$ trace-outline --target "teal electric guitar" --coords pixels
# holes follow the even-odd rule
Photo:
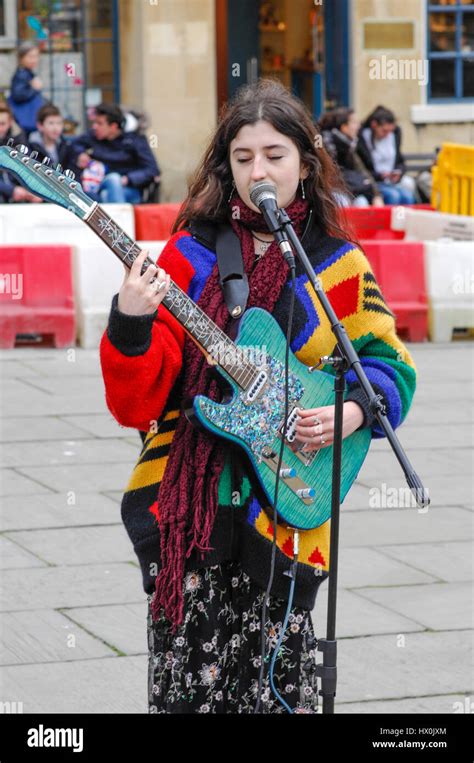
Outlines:
[[[303,444],[296,439],[296,406],[305,409],[334,404],[334,376],[305,365],[289,351],[288,416],[285,426],[285,366],[286,338],[272,315],[261,308],[250,308],[243,314],[235,341],[231,340],[196,304],[187,294],[172,281],[163,303],[233,389],[231,396],[222,403],[215,402],[203,395],[197,395],[192,402],[193,413],[198,423],[216,435],[239,445],[246,453],[269,502],[266,511],[271,517],[281,442],[285,431],[285,438],[278,491],[277,512],[279,522],[298,529],[312,529],[326,522],[331,514],[332,446],[308,452],[301,451]],[[25,146],[0,146],[0,167],[14,173],[21,183],[33,193],[72,212],[91,228],[129,268],[141,250],[95,201],[86,195],[72,173],[59,167],[51,168],[48,161],[38,162],[34,151],[30,156]],[[342,440],[341,503],[356,478],[370,445],[371,433],[369,427],[351,434]],[[260,347],[264,341],[265,357],[256,359],[251,350]],[[148,257],[142,269],[153,263]]]

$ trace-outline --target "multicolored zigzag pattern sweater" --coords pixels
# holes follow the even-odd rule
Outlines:
[[[181,406],[180,389],[185,359],[182,354],[185,334],[177,320],[161,304],[155,314],[132,316],[118,311],[116,293],[112,300],[108,324],[100,343],[100,356],[107,406],[119,424],[146,432],[141,452],[124,491],[121,508],[122,518],[141,566],[144,592],[153,593],[156,576],[161,566],[159,520],[159,490]],[[401,425],[411,404],[416,384],[416,368],[408,351],[396,334],[394,316],[385,301],[366,256],[358,247],[346,241],[323,234],[317,226],[311,226],[302,239],[310,261],[359,356],[365,371],[376,392],[382,395],[388,417],[393,428]],[[218,510],[210,541],[212,549],[203,559],[194,551],[186,561],[186,572],[236,558],[250,577],[265,590],[268,584],[274,527],[265,510],[260,487],[236,446],[229,445],[229,453],[218,487]],[[159,257],[159,262],[175,283],[197,301],[216,261],[214,225],[195,224],[171,236]],[[296,296],[291,348],[300,361],[312,366],[319,357],[333,353],[335,341],[328,321],[298,262],[296,276]],[[329,573],[330,519],[316,529],[301,531],[294,600],[295,605],[312,610],[319,586]],[[284,574],[291,566],[293,550],[291,530],[278,525],[275,573],[271,594],[288,600],[290,578]],[[371,427],[374,439],[384,436],[370,410],[353,371],[346,372],[346,400],[355,400],[365,413],[362,427]],[[272,313],[286,335],[291,285],[287,281]],[[334,373],[331,365],[322,368],[328,373]]]

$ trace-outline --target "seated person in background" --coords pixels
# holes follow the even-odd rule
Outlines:
[[[38,155],[37,159],[41,163],[46,156],[50,159],[53,166],[59,162],[64,169],[70,168],[71,142],[65,139],[62,134],[63,130],[63,119],[60,110],[52,104],[46,104],[39,109],[37,116],[37,130],[31,133],[28,142],[32,151],[36,151]]]
[[[31,193],[20,184],[16,177],[5,170],[0,170],[0,203],[13,202],[42,202],[41,198]],[[0,102],[0,146],[6,145],[9,139],[14,138],[14,145],[22,144],[27,146],[27,142],[25,134],[14,121],[12,112],[9,106],[5,103]]]
[[[96,107],[92,127],[87,133],[74,139],[71,144],[73,160],[82,171],[93,161],[102,163],[105,168],[105,175],[95,192],[89,191],[89,195],[95,200],[104,202],[137,203],[141,201],[143,188],[151,183],[159,173],[159,168],[145,136],[132,132],[124,132],[125,118],[120,108],[115,105],[103,103]]]
[[[393,112],[382,106],[377,106],[366,119],[362,125],[358,139],[357,150],[363,162],[378,184],[386,204],[411,204],[415,203],[414,189],[415,185],[414,179],[405,174],[404,158],[401,152],[401,128],[397,125]]]
[[[351,196],[344,194],[338,194],[338,202],[343,206],[384,206],[383,198],[376,183],[356,152],[358,131],[360,127],[360,123],[353,109],[345,107],[341,107],[328,112],[321,117],[319,124],[324,146],[326,150],[341,170],[343,177]]]

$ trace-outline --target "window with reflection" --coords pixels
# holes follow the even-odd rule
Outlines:
[[[429,101],[459,101],[473,99],[474,35],[474,2],[470,0],[438,0],[440,2],[428,4],[428,26],[429,96]]]
[[[41,50],[40,64],[38,73],[43,83],[43,94],[61,109],[70,130],[81,131],[88,127],[87,109],[102,101],[119,102],[118,43],[117,35],[118,21],[118,0],[17,0],[18,42],[33,39],[37,41]]]

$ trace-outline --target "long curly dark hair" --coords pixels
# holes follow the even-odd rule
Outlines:
[[[217,222],[224,222],[228,217],[227,200],[232,189],[233,178],[229,156],[229,145],[242,127],[263,120],[268,122],[278,131],[293,140],[299,152],[301,162],[309,167],[309,174],[305,181],[305,195],[314,210],[314,220],[327,235],[335,235],[353,241],[353,233],[341,214],[341,210],[334,196],[334,192],[348,193],[342,174],[323,146],[319,129],[305,104],[278,81],[264,77],[253,84],[241,86],[232,99],[225,103],[219,113],[218,125],[199,165],[188,182],[188,194],[181,207],[172,229],[172,234],[198,219],[211,219]]]

